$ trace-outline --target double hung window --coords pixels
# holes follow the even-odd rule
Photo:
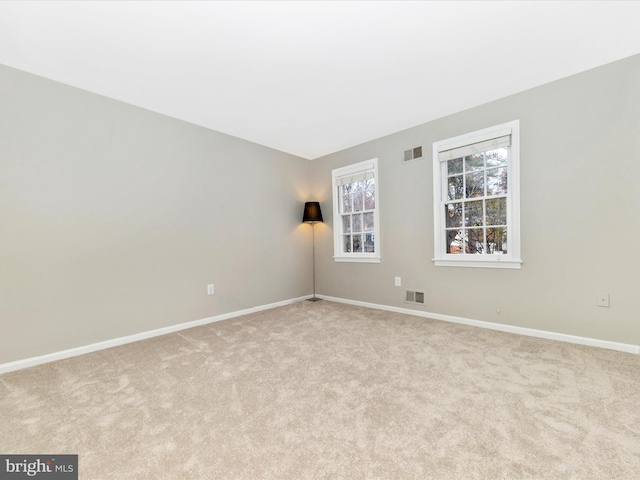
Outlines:
[[[363,262],[380,263],[379,210],[377,159],[373,159],[337,169],[332,171],[334,217],[334,261]]]
[[[433,148],[434,208],[434,263],[439,266],[450,265],[455,266],[520,268],[519,187],[519,121],[505,124],[434,143]]]

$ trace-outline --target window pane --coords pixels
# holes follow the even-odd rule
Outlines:
[[[487,168],[495,166],[506,165],[507,163],[507,157],[508,153],[506,147],[501,148],[485,152],[485,155],[487,164]]]
[[[471,173],[466,175],[466,198],[480,197],[484,195],[484,172],[482,171],[480,172]]]
[[[367,210],[371,210],[375,209],[375,190],[367,190],[365,194],[365,202],[364,209]]]
[[[352,236],[353,244],[353,253],[360,253],[362,252],[362,248],[361,235],[354,235]]]
[[[461,158],[457,158],[459,159],[455,159],[447,161],[447,165],[448,175],[450,175],[462,173],[463,169],[462,170],[463,164],[463,159]]]
[[[469,172],[473,171],[484,170],[484,157],[482,153],[481,153],[465,157],[465,171]]]
[[[481,201],[465,202],[465,226],[483,226],[484,224],[483,203],[482,199]]]
[[[363,224],[364,222],[363,229],[365,231],[373,231],[374,227],[374,214],[372,213],[367,213],[363,214]]]
[[[360,214],[356,214],[352,215],[352,226],[353,230],[351,230],[355,233],[360,232],[362,232],[362,215]]]
[[[481,254],[485,253],[484,244],[484,233],[483,229],[468,229],[468,252],[472,254]]]
[[[507,227],[499,227],[497,228],[487,228],[487,245],[488,253],[493,254],[507,254]]]
[[[449,228],[459,227],[462,226],[462,203],[456,203],[452,204],[445,205],[445,209],[446,227]]]
[[[452,200],[461,199],[463,195],[464,190],[463,179],[463,175],[456,175],[448,178],[448,200]]]
[[[370,253],[374,253],[375,251],[375,246],[374,235],[372,234],[366,234],[365,237],[365,241],[364,248],[365,252]]]
[[[452,254],[463,254],[463,230],[447,230],[447,253]]]
[[[506,225],[507,212],[506,211],[506,197],[491,199],[486,200],[487,216],[487,225]]]
[[[486,174],[487,176],[486,182],[487,188],[487,196],[498,195],[503,195],[507,194],[507,167],[502,167],[498,168],[487,170]]]
[[[343,250],[345,253],[349,253],[352,251],[351,240],[351,235],[344,235],[343,240]]]
[[[362,211],[363,209],[363,194],[359,192],[359,193],[354,194],[353,199],[353,211],[355,212]]]
[[[351,233],[351,216],[349,215],[345,215],[347,216],[343,216],[343,233]]]
[[[348,213],[352,212],[352,202],[351,195],[347,194],[342,195],[343,203],[343,212],[341,213]]]
[[[366,189],[369,191],[375,191],[375,179],[370,179],[366,181]]]

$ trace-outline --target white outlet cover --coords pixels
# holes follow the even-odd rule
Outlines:
[[[607,293],[602,293],[602,292],[597,294],[597,306],[605,307],[609,307],[610,305],[610,301],[609,294]]]

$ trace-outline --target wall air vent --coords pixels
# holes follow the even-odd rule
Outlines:
[[[425,293],[421,291],[405,290],[405,302],[408,303],[424,305],[425,303]]]
[[[419,146],[414,148],[407,150],[403,152],[403,163],[405,163],[422,158],[422,146]]]

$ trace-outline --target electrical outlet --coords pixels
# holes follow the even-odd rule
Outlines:
[[[400,287],[401,285],[401,277],[395,277],[395,286]]]
[[[214,293],[214,284],[210,284],[208,285],[207,286],[207,294],[209,295],[213,295]]]
[[[610,300],[609,293],[606,293],[600,292],[598,293],[597,294],[597,306],[604,307],[609,307],[610,305]]]

